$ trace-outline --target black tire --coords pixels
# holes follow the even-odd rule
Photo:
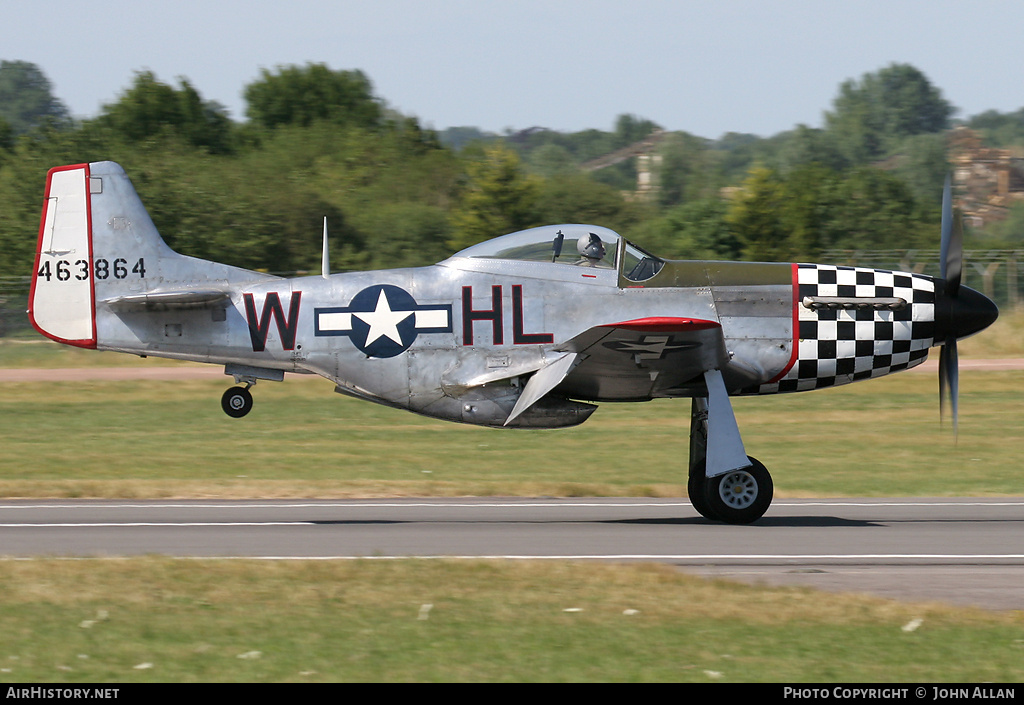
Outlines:
[[[705,462],[699,462],[690,470],[687,489],[690,502],[696,511],[702,516],[710,520],[721,520],[711,509],[707,500],[706,491],[707,479],[705,475]]]
[[[705,498],[710,511],[715,514],[717,519],[732,524],[749,524],[760,518],[767,510],[773,498],[773,485],[771,477],[765,466],[755,459],[747,456],[752,465],[708,479],[705,486]]]
[[[253,399],[251,394],[246,387],[233,387],[226,390],[221,399],[222,408],[226,414],[234,418],[241,418],[250,412],[253,406]]]

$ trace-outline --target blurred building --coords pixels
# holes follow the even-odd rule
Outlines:
[[[1011,206],[1015,203],[1024,201],[1024,158],[1016,157],[1008,150],[984,147],[978,132],[962,126],[954,129],[951,133],[949,151],[954,168],[954,181],[956,188],[956,205],[963,215],[966,224],[976,228],[1005,219]]]

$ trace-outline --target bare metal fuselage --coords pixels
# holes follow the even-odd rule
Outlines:
[[[722,371],[730,393],[769,393],[831,386],[922,363],[933,340],[929,329],[914,338],[911,323],[934,319],[934,299],[907,303],[905,310],[807,307],[800,296],[799,265],[670,261],[655,279],[642,285],[621,281],[616,270],[590,270],[558,264],[454,258],[430,267],[258,281],[235,287],[224,307],[160,309],[159,303],[132,310],[96,310],[98,348],[230,365],[237,374],[273,379],[269,371],[319,374],[335,382],[340,392],[448,420],[502,426],[517,398],[524,378],[549,364],[566,342],[585,331],[616,322],[662,318],[703,320],[721,324],[728,360]],[[629,357],[629,364],[596,362],[588,375],[567,376],[550,397],[517,425],[560,426],[582,422],[594,408],[574,401],[627,401],[705,395],[700,358],[680,354],[667,335],[655,331],[639,333],[633,347],[622,346],[605,354]],[[851,337],[825,360],[817,350],[817,339],[805,337],[801,359],[801,324],[851,326]],[[382,294],[395,322],[388,330],[370,328]],[[888,325],[898,330],[882,341],[874,341],[875,329]],[[871,341],[869,353],[858,349],[857,328]],[[879,367],[877,361],[895,354],[900,359]],[[925,276],[923,288],[935,291]]]

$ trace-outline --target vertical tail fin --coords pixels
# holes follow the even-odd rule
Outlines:
[[[202,297],[229,290],[229,284],[269,277],[250,271],[181,255],[167,247],[122,168],[110,161],[53,168],[49,173],[29,302],[29,317],[34,327],[42,334],[62,343],[90,348],[103,347],[106,327],[97,327],[97,310],[102,314],[116,301],[140,301],[152,296],[196,296],[203,289]]]

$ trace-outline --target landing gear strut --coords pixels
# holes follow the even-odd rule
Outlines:
[[[250,412],[253,406],[253,399],[252,395],[249,391],[250,384],[244,387],[239,386],[230,388],[223,394],[221,402],[222,408],[226,414],[234,418],[241,418]]]

